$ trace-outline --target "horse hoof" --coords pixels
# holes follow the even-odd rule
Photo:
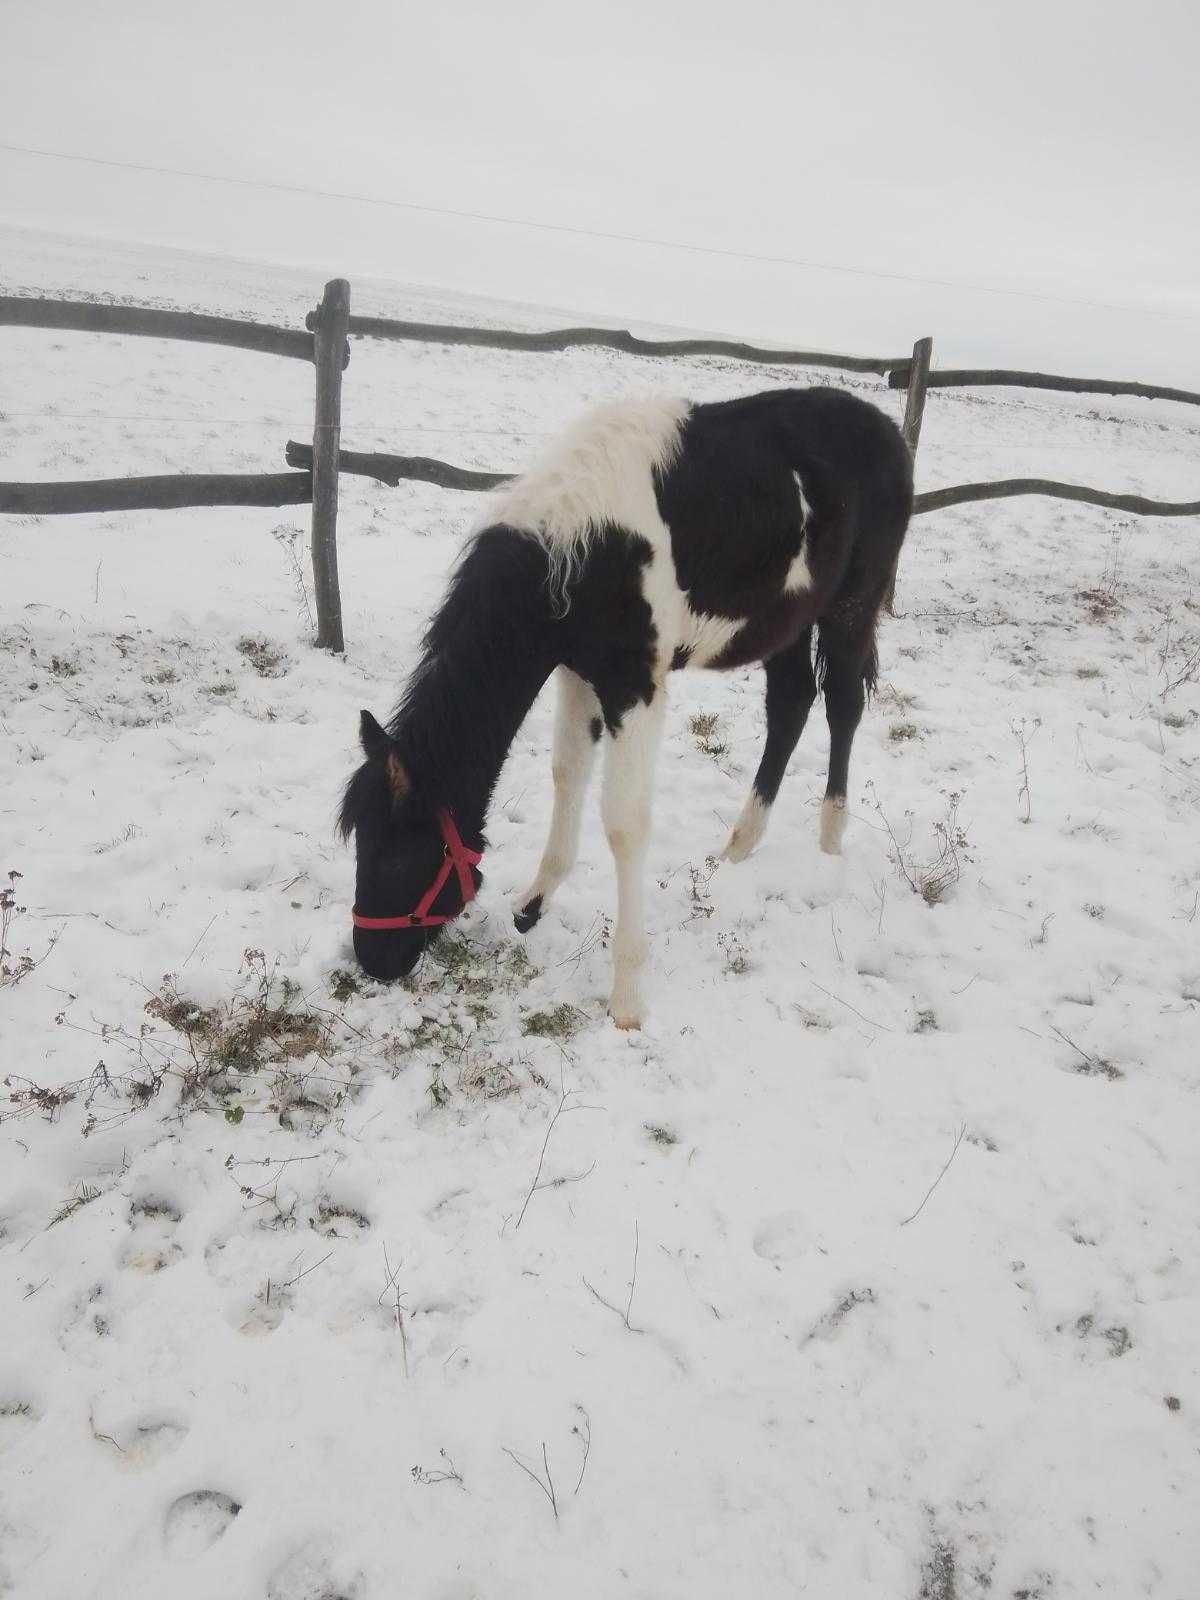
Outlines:
[[[827,796],[823,802],[820,813],[820,848],[825,854],[840,855],[847,821],[846,798],[842,796]]]
[[[750,856],[756,841],[749,839],[742,831],[734,829],[724,849],[721,853],[721,858],[735,864],[742,862]]]
[[[515,928],[523,935],[529,932],[539,920],[542,912],[542,895],[537,895],[525,905],[514,912],[513,919]]]

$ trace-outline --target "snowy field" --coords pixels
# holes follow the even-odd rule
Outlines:
[[[1200,587],[1200,522],[1137,520],[1048,499],[979,504],[916,519],[881,647],[881,688],[855,746],[845,858],[823,858],[815,845],[828,735],[816,709],[761,849],[743,866],[714,865],[761,753],[761,673],[675,675],[650,861],[648,1027],[624,1036],[604,1016],[613,871],[593,807],[579,869],[526,942],[512,932],[507,899],[531,877],[549,823],[551,696],[537,703],[500,780],[480,901],[407,990],[356,980],[348,935],[353,862],[332,831],[361,707],[389,711],[479,498],[343,477],[340,546],[348,656],[313,652],[293,554],[304,555],[306,508],[0,519],[0,867],[16,879],[0,1015],[0,1592],[29,1600],[349,1600],[812,1595],[837,1600],[1056,1600],[1200,1594]],[[0,329],[0,477],[59,479],[184,470],[281,471],[284,440],[311,433],[311,372],[300,363],[181,343]],[[514,470],[589,401],[666,386],[702,400],[835,377],[705,360],[664,364],[593,350],[546,356],[356,342],[347,380],[343,442]],[[1200,492],[1200,413],[1182,406],[1005,391],[947,392],[929,398],[917,486],[1032,473],[1179,500]],[[2,292],[91,294],[301,324],[319,275],[6,232]],[[356,281],[354,308],[416,318],[555,325],[557,315]],[[895,417],[902,402],[876,379],[853,382]]]

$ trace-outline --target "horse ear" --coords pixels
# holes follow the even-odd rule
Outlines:
[[[391,748],[391,741],[386,732],[368,710],[364,709],[360,712],[360,740],[364,753],[369,759],[385,754]]]
[[[394,749],[389,751],[385,765],[390,788],[395,799],[399,800],[404,798],[411,791],[411,782],[407,773],[397,754]]]

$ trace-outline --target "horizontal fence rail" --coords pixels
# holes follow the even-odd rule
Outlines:
[[[455,345],[470,345],[536,353],[561,351],[582,346],[608,348],[627,354],[667,357],[718,355],[760,364],[812,366],[881,375],[907,369],[911,357],[877,358],[771,348],[715,339],[646,340],[623,330],[583,327],[543,332],[527,332],[471,326],[441,325],[353,315],[349,319],[349,335]]]
[[[943,369],[928,373],[927,384],[928,388],[1001,386],[1035,388],[1074,393],[1093,393],[1117,396],[1127,395],[1152,399],[1162,399],[1200,405],[1200,392],[1119,380],[1075,378],[1050,374],[1002,369]],[[908,371],[906,366],[892,369],[888,373],[889,387],[894,389],[905,388],[908,382]]]
[[[0,513],[51,515],[95,512],[225,506],[279,507],[312,501],[312,473],[294,471],[276,474],[201,474],[169,475],[62,482],[0,483]]]
[[[296,470],[278,474],[188,474],[62,482],[0,483],[0,514],[50,515],[127,510],[220,506],[272,507],[312,502],[312,446],[289,440],[286,449],[287,463]],[[915,495],[913,513],[918,515],[965,503],[1029,495],[1060,498],[1140,515],[1178,517],[1200,515],[1200,501],[1169,502],[1042,479],[1011,479],[951,486]],[[419,481],[454,490],[485,493],[517,475],[463,468],[433,458],[346,451],[339,452],[338,472],[367,477],[395,488],[401,481]]]
[[[1144,515],[1175,516],[1200,515],[1200,502],[1161,502],[1130,494],[1112,493],[1043,479],[1014,479],[947,487],[914,496],[913,515],[927,513],[960,503],[1025,495],[1040,495],[1068,499]],[[485,493],[518,475],[462,468],[431,458],[341,451],[339,471],[366,476],[395,487],[402,481],[421,481],[452,489]],[[286,461],[295,468],[311,467],[312,448],[290,440],[286,447]]]
[[[0,296],[0,325],[139,336],[216,344],[313,362],[314,342],[312,334],[296,329],[208,315],[136,306],[101,304],[90,302]]]
[[[457,467],[432,458],[393,455],[385,453],[364,453],[342,450],[339,454],[339,471],[371,478],[394,487],[404,480],[429,482],[444,488],[471,491],[486,491],[510,480],[514,475]],[[296,468],[311,469],[313,454],[312,447],[290,440],[285,451],[287,463]]]
[[[1148,516],[1183,516],[1200,515],[1200,500],[1188,502],[1162,502],[1131,494],[1114,493],[1044,479],[1010,479],[954,486],[918,494],[914,498],[914,515],[974,501],[1032,495],[1060,498]]]

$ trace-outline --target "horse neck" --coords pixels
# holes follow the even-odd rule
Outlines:
[[[428,634],[425,658],[417,670],[392,728],[403,758],[422,792],[437,806],[450,808],[464,834],[481,835],[492,793],[512,742],[555,664],[554,629],[544,594],[545,563],[528,562],[530,541],[522,539],[517,555],[488,546],[486,534],[468,553]]]

